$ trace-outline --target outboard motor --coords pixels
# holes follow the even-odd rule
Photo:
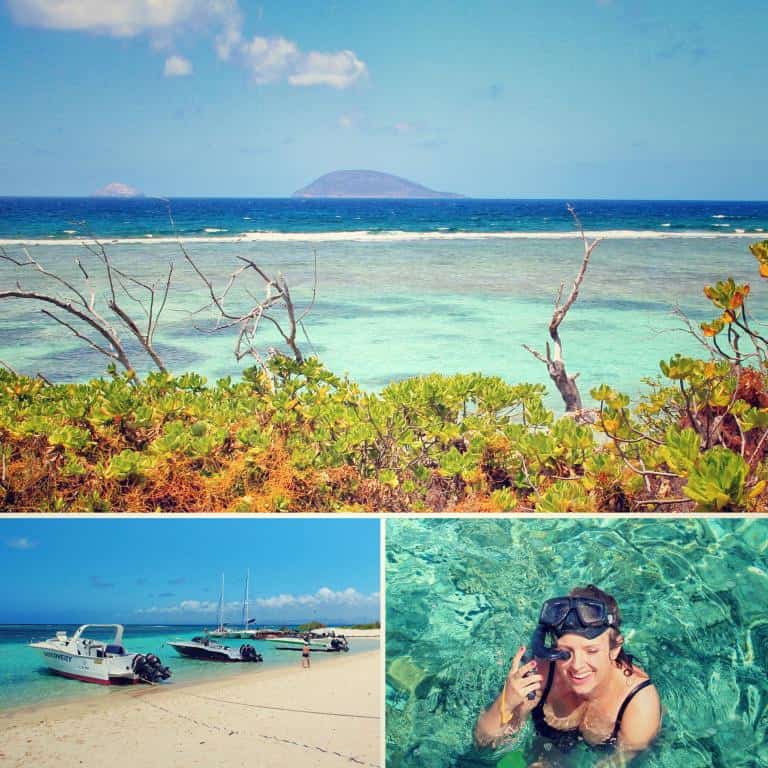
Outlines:
[[[330,643],[331,650],[339,652],[344,651],[349,651],[348,642],[344,636],[339,636],[333,638]]]
[[[244,644],[239,649],[242,660],[249,662],[260,662],[264,659],[261,654],[257,652],[253,646],[249,644]]]
[[[145,682],[154,684],[171,677],[171,672],[169,668],[163,665],[160,659],[154,654],[143,655],[139,654],[134,657],[132,664],[132,669],[141,680]]]

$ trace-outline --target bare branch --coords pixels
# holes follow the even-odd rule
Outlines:
[[[90,240],[81,240],[82,247],[97,259],[101,266],[108,290],[107,307],[115,318],[111,321],[97,309],[97,292],[92,283],[91,274],[79,257],[74,262],[85,290],[69,279],[47,269],[24,248],[25,259],[14,258],[0,247],[0,258],[22,269],[31,269],[39,273],[44,279],[57,285],[58,291],[25,290],[17,280],[16,290],[0,292],[0,299],[21,299],[52,305],[87,325],[107,342],[106,346],[98,343],[70,323],[53,313],[43,310],[44,314],[55,322],[67,328],[79,339],[108,358],[115,360],[135,376],[135,367],[122,343],[117,328],[121,325],[133,335],[158,369],[166,373],[165,365],[153,346],[153,335],[167,299],[172,273],[172,265],[166,280],[160,308],[155,312],[155,299],[156,287],[125,273],[113,265],[105,246],[92,234]],[[122,303],[125,298],[137,304],[147,317],[147,330],[143,333]],[[149,296],[146,302],[130,290],[129,284],[144,291]]]
[[[210,303],[203,308],[215,308],[218,315],[214,333],[236,325],[240,328],[235,345],[235,356],[238,361],[249,354],[253,356],[263,365],[263,357],[256,349],[256,334],[262,318],[270,322],[288,347],[296,361],[303,362],[304,358],[296,340],[298,328],[313,306],[316,298],[317,274],[316,252],[314,258],[313,294],[309,306],[297,317],[295,304],[284,276],[280,273],[274,279],[258,264],[248,257],[236,256],[244,265],[230,274],[223,290],[218,294],[212,281],[200,268],[179,239],[178,241],[184,257],[204,285],[210,298]],[[264,299],[258,300],[247,286],[242,290],[255,304],[243,314],[225,308],[224,300],[238,280],[249,271],[255,272],[264,282]],[[285,312],[285,317],[280,319],[270,314],[270,310]],[[222,319],[228,322],[219,323]]]
[[[547,365],[548,361],[541,353],[526,344],[521,345],[537,359]]]
[[[581,265],[573,284],[569,295],[564,304],[557,307],[550,324],[550,334],[555,341],[557,329],[571,307],[578,297],[579,289],[586,273],[590,257],[597,246],[603,241],[601,237],[590,242],[585,234],[580,220],[575,211],[574,207],[569,204],[568,209],[579,231],[584,248],[584,254]],[[562,294],[562,287],[557,299],[558,301]]]
[[[91,339],[80,332],[76,327],[60,318],[53,313],[43,308],[40,312],[45,315],[57,323],[67,328],[78,338],[84,342],[89,346],[103,355],[121,363],[130,371],[130,367],[126,363],[127,359],[124,354],[119,351],[103,347],[95,342]]]
[[[569,204],[567,207],[580,234],[584,249],[584,253],[581,264],[567,298],[562,302],[565,283],[561,282],[555,299],[553,313],[549,325],[549,333],[553,346],[551,350],[548,342],[546,349],[546,357],[527,345],[523,345],[526,350],[546,365],[548,373],[564,401],[566,412],[578,414],[583,412],[582,400],[576,381],[578,374],[570,376],[567,372],[563,356],[563,347],[559,332],[559,327],[578,297],[580,288],[586,273],[590,258],[602,239],[589,240],[577,215],[573,206]]]
[[[27,261],[20,261],[8,255],[4,248],[0,247],[0,259],[6,260],[20,267],[30,267],[41,274],[45,277],[59,283],[74,294],[84,306],[88,305],[86,298],[73,284],[59,275],[48,271],[38,261],[34,259],[26,248],[22,249],[27,258]]]
[[[679,305],[676,305],[671,311],[673,315],[681,320],[686,326],[686,332],[688,333],[709,351],[712,356],[714,357],[718,355],[718,351],[706,339],[706,337],[699,333],[694,327],[691,321]]]
[[[21,375],[8,363],[1,359],[0,360],[0,365],[7,369],[9,371],[13,374],[17,376]]]

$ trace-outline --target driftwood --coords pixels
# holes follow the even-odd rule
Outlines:
[[[561,304],[565,283],[562,282],[555,300],[554,310],[549,326],[549,333],[552,343],[546,342],[546,356],[526,344],[522,346],[535,357],[546,365],[549,376],[557,388],[564,402],[567,413],[581,414],[583,408],[581,396],[576,381],[580,373],[572,375],[568,374],[563,356],[563,347],[559,328],[567,313],[578,297],[580,287],[585,275],[592,253],[602,240],[601,238],[590,241],[586,236],[581,222],[573,206],[569,204],[568,209],[579,232],[584,249],[584,253],[580,267],[567,298]]]

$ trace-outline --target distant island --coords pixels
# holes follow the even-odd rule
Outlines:
[[[307,186],[293,193],[292,197],[307,198],[425,198],[439,199],[464,197],[463,195],[433,190],[409,180],[385,173],[369,170],[343,170],[329,173],[320,177]]]
[[[137,189],[129,185],[119,182],[112,182],[93,193],[92,197],[136,198],[144,197],[144,194]]]

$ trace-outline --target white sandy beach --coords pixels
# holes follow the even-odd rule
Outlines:
[[[260,670],[256,673],[212,682],[151,687],[137,686],[115,691],[107,703],[103,697],[9,712],[1,716],[0,765],[42,768],[146,768],[254,766],[261,768],[362,766],[381,767],[380,655],[378,650],[325,660],[308,671],[300,668],[298,657],[295,667]]]

